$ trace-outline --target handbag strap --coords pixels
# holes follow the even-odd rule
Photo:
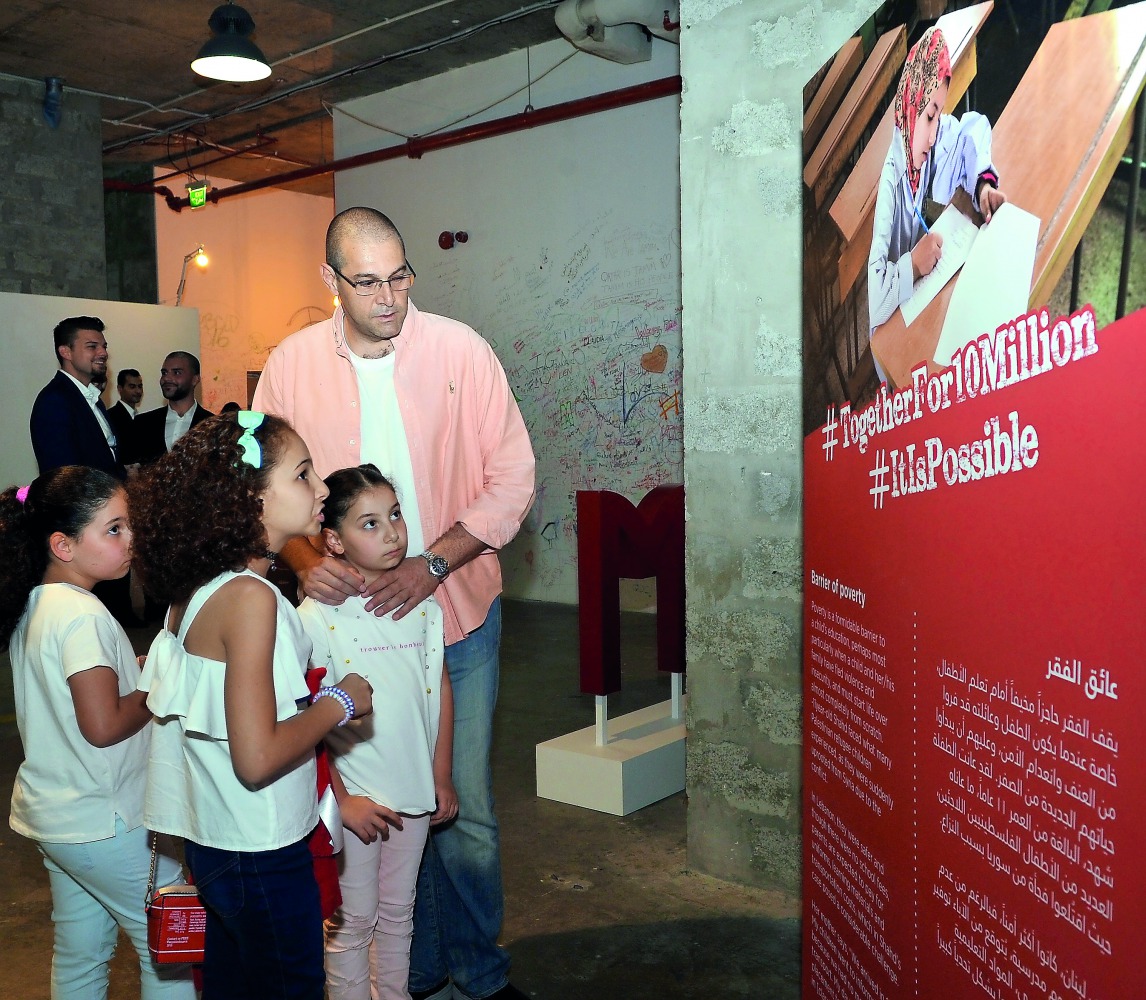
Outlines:
[[[157,834],[153,831],[149,831],[151,846],[150,866],[145,898],[145,910],[150,908],[154,892],[155,882],[157,871]]]

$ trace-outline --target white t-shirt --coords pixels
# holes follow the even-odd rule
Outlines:
[[[339,606],[323,605],[308,598],[299,606],[299,615],[314,647],[311,663],[328,671],[323,684],[334,684],[351,671],[365,677],[373,687],[373,714],[331,731],[326,738],[333,762],[351,794],[365,795],[399,813],[414,816],[432,812],[436,806],[432,766],[439,725],[442,671],[444,667],[444,631],[441,607],[431,596],[399,621],[364,611],[366,599],[352,596]]]
[[[226,663],[187,653],[182,644],[196,614],[211,595],[236,576],[248,575],[272,588],[277,599],[275,644],[271,672],[278,722],[294,717],[310,695],[304,678],[311,646],[293,607],[270,582],[247,570],[223,573],[196,591],[187,607],[177,636],[164,627],[152,643],[138,687],[149,692],[147,704],[156,717],[148,777],[145,818],[150,829],[183,837],[197,844],[228,851],[249,852],[271,850],[290,845],[306,837],[317,826],[317,768],[314,754],[306,754],[298,764],[266,785],[251,789],[235,773],[229,747],[224,697]]]
[[[374,464],[395,486],[408,532],[408,552],[415,554],[423,552],[426,546],[423,534],[408,442],[394,384],[395,353],[376,359],[364,359],[348,351],[358,377],[361,412],[361,462]]]
[[[140,671],[132,648],[122,628],[93,594],[65,582],[36,586],[12,636],[10,646],[17,721],[26,756],[17,773],[12,794],[10,824],[16,833],[44,843],[81,843],[113,838],[117,814],[129,830],[142,825],[150,726],[106,749],[92,746],[80,732],[68,678],[93,667],[109,667],[116,673],[120,695],[135,691]]]

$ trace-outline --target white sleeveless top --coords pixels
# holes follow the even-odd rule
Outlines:
[[[293,607],[271,583],[249,570],[221,574],[192,594],[177,636],[165,627],[152,643],[138,687],[148,692],[147,706],[155,715],[143,818],[150,829],[176,835],[203,846],[243,852],[273,850],[306,838],[318,823],[315,757],[309,754],[299,765],[266,785],[255,789],[243,783],[234,772],[227,733],[224,697],[225,663],[188,653],[183,645],[188,629],[205,602],[224,584],[244,574],[270,586],[277,599],[275,644],[272,671],[278,722],[294,717],[309,696],[304,677],[312,646]]]

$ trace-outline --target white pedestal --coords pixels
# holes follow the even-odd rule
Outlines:
[[[537,794],[542,797],[619,816],[623,816],[682,790],[685,783],[685,726],[683,717],[673,718],[671,700],[608,721],[608,737],[606,745],[596,745],[597,727],[593,726],[538,744],[536,748]]]

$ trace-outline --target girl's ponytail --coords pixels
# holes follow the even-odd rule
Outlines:
[[[37,478],[29,487],[11,487],[0,493],[0,550],[5,554],[0,566],[0,650],[6,649],[27,603],[30,593],[42,580],[48,565],[48,540],[55,531],[76,538],[121,486],[118,480],[102,471],[82,466],[64,466]]]
[[[7,649],[11,635],[24,609],[31,591],[42,578],[47,565],[47,549],[32,537],[24,504],[17,494],[26,495],[28,487],[17,488],[13,486],[0,493],[0,548],[4,553],[4,559],[0,566],[0,649]]]

